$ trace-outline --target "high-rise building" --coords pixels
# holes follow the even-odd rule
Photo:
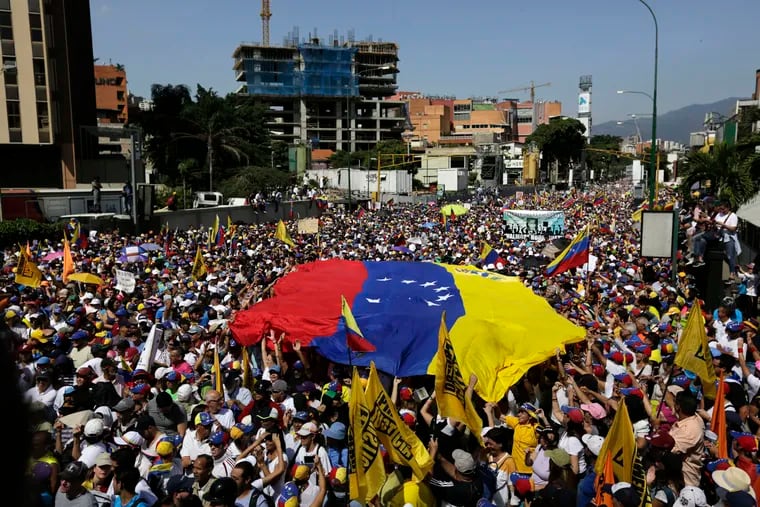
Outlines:
[[[240,44],[233,53],[236,78],[241,84],[238,93],[255,97],[268,107],[268,126],[273,139],[291,144],[308,144],[315,149],[354,151],[371,149],[378,141],[399,139],[407,123],[407,114],[402,100],[388,100],[397,91],[396,76],[398,72],[398,46],[392,42],[339,40],[337,34],[325,42],[316,37],[311,37],[306,41],[300,41],[297,32],[284,40],[283,46],[269,46],[254,44]]]
[[[0,182],[2,186],[36,186],[74,188],[77,182],[77,167],[80,159],[84,157],[82,138],[88,135],[82,127],[95,124],[95,93],[89,0],[0,0],[0,55],[2,59],[2,71],[0,75],[0,158],[3,162]]]

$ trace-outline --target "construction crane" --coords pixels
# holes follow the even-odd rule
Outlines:
[[[499,91],[498,94],[503,94],[513,92],[522,91],[520,92],[530,91],[530,99],[531,103],[535,103],[535,88],[551,86],[550,82],[545,83],[536,85],[532,80],[529,86],[523,87],[515,88],[508,90]]]
[[[263,46],[269,46],[270,36],[270,28],[269,24],[271,16],[270,4],[270,0],[262,0],[262,9],[260,15],[262,22],[262,30],[263,34],[262,41]]]

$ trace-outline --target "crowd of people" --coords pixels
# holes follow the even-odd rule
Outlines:
[[[7,249],[2,274],[4,325],[0,332],[17,365],[17,384],[28,406],[31,438],[26,469],[28,506],[329,506],[366,505],[350,495],[349,414],[352,372],[346,365],[332,364],[296,342],[285,348],[288,334],[265,336],[258,345],[243,347],[229,330],[237,313],[270,296],[273,284],[301,264],[322,259],[395,260],[471,265],[518,277],[566,318],[587,329],[587,338],[534,367],[496,403],[473,400],[484,425],[481,435],[474,435],[462,422],[439,416],[430,377],[395,378],[389,388],[400,417],[427,447],[435,465],[424,479],[385,456],[386,481],[370,506],[589,506],[599,497],[596,462],[616,414],[625,405],[636,444],[638,481],[618,482],[606,493],[616,507],[757,506],[760,367],[755,266],[738,264],[725,207],[713,199],[662,193],[661,200],[681,210],[683,238],[678,262],[640,257],[639,227],[628,185],[618,183],[579,191],[502,196],[486,191],[475,193],[465,214],[443,221],[438,204],[389,205],[380,210],[351,210],[331,205],[322,211],[319,236],[291,233],[296,247],[288,247],[275,237],[275,224],[236,225],[222,245],[210,246],[203,230],[152,231],[133,237],[114,231],[93,231],[85,243],[73,237],[74,270],[95,274],[105,281],[101,286],[64,281],[63,259],[45,256],[64,248],[55,242],[31,241],[30,250],[44,276],[39,288],[14,284],[19,248]],[[673,364],[689,311],[701,297],[690,269],[702,262],[705,223],[717,216],[726,230],[732,280],[719,307],[703,309],[713,368],[724,379],[726,427],[719,436],[710,425],[714,408],[698,376]],[[505,234],[503,209],[554,209],[565,211],[566,240],[591,223],[590,253],[596,260],[593,270],[582,267],[547,277],[541,268],[557,253],[556,238],[518,238]],[[124,247],[142,243],[161,244],[136,262],[120,256]],[[129,293],[117,284],[115,269],[133,272],[137,284]],[[155,324],[162,329],[152,358],[142,353]],[[484,265],[480,257],[484,241],[499,253],[499,263]],[[200,247],[208,272],[195,280],[191,272]],[[729,458],[717,458],[720,439],[728,439]],[[426,386],[431,396],[416,395]]]

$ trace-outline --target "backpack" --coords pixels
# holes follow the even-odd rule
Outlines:
[[[499,470],[491,468],[487,463],[479,463],[476,469],[476,474],[481,480],[483,487],[483,491],[482,498],[486,499],[490,502],[496,494],[498,492],[508,484],[508,481],[500,487],[497,486],[497,477]]]
[[[249,503],[249,507],[258,507],[259,497],[263,498],[265,500],[267,507],[275,507],[275,502],[272,497],[261,490],[254,487],[254,491],[251,496]]]

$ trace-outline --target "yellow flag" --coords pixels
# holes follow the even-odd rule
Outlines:
[[[218,350],[218,346],[215,346],[214,349],[214,389],[216,390],[224,396],[224,389],[223,380]]]
[[[385,448],[393,462],[410,467],[413,473],[419,480],[423,479],[433,466],[433,462],[426,448],[415,434],[401,419],[390,397],[384,389],[379,378],[373,361],[370,366],[370,372],[366,390],[366,402],[370,410],[367,424],[373,425],[376,430],[379,441]]]
[[[71,252],[69,240],[64,236],[63,261],[63,266],[62,279],[64,283],[68,283],[69,275],[75,272],[74,264]]]
[[[618,409],[611,427],[599,453],[600,456],[606,456],[609,450],[612,460],[616,482],[631,482],[633,467],[636,455],[636,444],[632,424],[629,417],[626,404],[621,401],[618,405]],[[605,462],[601,459],[597,461],[595,469],[597,474],[603,474]]]
[[[466,424],[470,431],[478,440],[483,445],[481,436],[482,420],[475,410],[471,398],[466,396],[467,385],[463,379],[449,335],[445,320],[445,312],[443,312],[440,325],[438,349],[434,363],[436,364],[435,383],[436,401],[440,415],[444,417],[450,417]]]
[[[242,376],[242,385],[250,390],[254,390],[255,384],[254,379],[251,370],[250,359],[247,346],[242,346],[242,367],[243,371]]]
[[[192,269],[191,275],[194,280],[197,280],[203,276],[207,273],[207,269],[202,255],[200,247],[198,247],[197,250]]]
[[[21,248],[15,276],[15,283],[35,288],[40,286],[42,278],[42,274],[35,263],[31,261],[24,248]]]
[[[232,222],[231,217],[229,214],[227,217],[227,233],[230,238],[234,236],[235,234],[235,229]]]
[[[377,495],[386,480],[385,468],[379,446],[377,431],[370,419],[370,413],[357,369],[354,367],[351,395],[349,401],[348,449],[349,453],[349,482],[351,498],[358,498],[369,501]]]
[[[294,248],[295,244],[291,238],[283,221],[281,219],[277,225],[275,237],[292,248]]]
[[[699,301],[696,299],[689,313],[686,324],[678,344],[678,350],[674,359],[674,363],[683,368],[697,374],[700,378],[704,395],[709,398],[714,399],[716,395],[715,383],[717,378],[713,366],[703,317]]]
[[[218,215],[215,216],[215,220],[214,222],[211,236],[214,238],[212,241],[215,241],[215,239],[219,230],[220,224],[220,220]]]

